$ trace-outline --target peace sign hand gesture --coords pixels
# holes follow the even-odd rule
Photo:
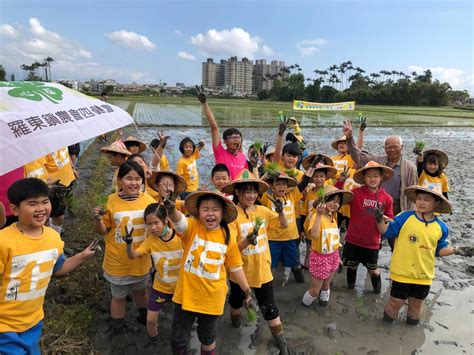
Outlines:
[[[202,84],[200,88],[198,85],[196,85],[197,97],[199,101],[203,104],[206,103],[207,99],[203,85]]]
[[[127,245],[131,245],[133,243],[133,239],[132,234],[134,230],[134,227],[132,227],[130,231],[128,229],[126,225],[125,228],[125,233],[126,233],[122,238]]]

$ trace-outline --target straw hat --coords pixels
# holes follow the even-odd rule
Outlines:
[[[128,156],[132,155],[131,154],[127,149],[124,144],[122,140],[117,140],[108,146],[100,148],[101,153],[119,153]]]
[[[143,142],[139,140],[133,136],[128,136],[124,141],[124,143],[131,142],[138,143],[139,145],[139,149],[138,153],[144,152],[146,148],[146,144]]]
[[[312,153],[311,153],[303,159],[302,164],[305,170],[308,170],[313,160],[313,159],[319,154],[314,152]],[[323,154],[320,154],[324,157],[323,158],[324,165],[333,166],[334,166],[334,164],[333,160],[329,157]]]
[[[349,204],[347,203],[351,202],[354,196],[352,192],[347,190],[342,190],[338,189],[332,185],[324,185],[324,197],[326,201],[330,196],[338,194],[342,195],[342,205]],[[319,198],[316,198],[315,202],[319,201]]]
[[[258,184],[258,189],[260,194],[268,190],[269,187],[267,183],[262,180],[257,178],[248,170],[244,169],[236,178],[236,179],[224,186],[221,191],[228,194],[233,194],[238,184],[245,183],[249,183],[254,182]]]
[[[298,183],[296,179],[290,176],[283,172],[278,172],[278,176],[276,176],[268,172],[261,177],[261,180],[265,181],[266,183],[270,183],[274,180],[286,180],[288,185],[288,187],[294,187],[298,185]]]
[[[337,173],[337,169],[332,166],[323,164],[322,163],[318,163],[315,168],[313,174],[321,170],[326,170],[326,179],[330,179],[335,177]]]
[[[185,179],[179,175],[176,174],[171,171],[168,171],[164,170],[162,171],[158,171],[152,172],[152,176],[146,180],[149,186],[149,187],[155,191],[158,191],[155,185],[157,178],[163,175],[166,175],[172,177],[174,181],[175,185],[176,188],[178,192],[183,192],[185,191],[187,187],[187,183]]]
[[[438,158],[440,169],[440,170],[444,170],[448,164],[448,158],[447,154],[440,150],[436,149],[430,149],[423,151],[423,159],[427,159],[425,158],[429,155],[436,155]]]
[[[275,148],[276,147],[273,146],[269,147],[265,153],[265,157],[268,158],[268,156],[269,156],[275,153]]]
[[[416,201],[416,196],[417,192],[426,192],[431,194],[435,196],[441,200],[440,204],[435,208],[433,212],[444,213],[450,213],[452,209],[452,206],[445,196],[441,192],[439,185],[435,184],[428,184],[430,185],[422,186],[416,185],[405,188],[404,193],[409,201],[414,202]]]
[[[237,217],[238,213],[237,209],[234,203],[229,199],[217,193],[208,191],[197,191],[187,196],[185,200],[185,206],[188,212],[195,218],[199,218],[199,215],[197,205],[197,200],[201,197],[206,195],[210,195],[220,200],[224,201],[226,207],[225,209],[225,213],[223,217],[226,222],[229,223],[233,222]]]
[[[364,177],[365,171],[369,169],[378,168],[382,170],[382,174],[383,180],[387,180],[392,178],[393,176],[393,170],[390,168],[384,165],[382,165],[374,161],[369,161],[365,166],[356,171],[353,177],[353,180],[357,183],[363,185],[365,185]]]
[[[336,150],[338,150],[338,143],[342,141],[347,141],[347,139],[345,135],[342,136],[336,140],[334,140],[331,144],[332,148]]]

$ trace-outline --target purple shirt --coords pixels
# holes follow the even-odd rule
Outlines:
[[[218,164],[220,163],[226,165],[229,170],[231,180],[234,180],[239,174],[243,170],[248,168],[247,161],[245,156],[242,152],[238,151],[236,155],[233,154],[223,147],[220,141],[218,146],[213,148],[215,159],[215,163]]]

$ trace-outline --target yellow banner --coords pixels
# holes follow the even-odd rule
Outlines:
[[[309,102],[298,100],[293,100],[293,110],[317,111],[351,111],[355,110],[355,101],[346,102],[328,103],[317,103]]]

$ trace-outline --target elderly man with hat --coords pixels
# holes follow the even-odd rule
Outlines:
[[[400,136],[392,135],[386,137],[384,143],[385,155],[374,155],[361,150],[354,140],[352,132],[352,125],[350,121],[344,121],[343,133],[346,137],[346,141],[349,153],[355,164],[356,168],[360,168],[370,161],[374,161],[380,164],[390,167],[393,171],[393,176],[390,180],[383,181],[381,185],[387,193],[391,195],[393,199],[393,211],[395,215],[403,211],[415,208],[413,204],[406,196],[401,193],[407,187],[418,184],[417,168],[413,163],[402,157],[403,142]]]

